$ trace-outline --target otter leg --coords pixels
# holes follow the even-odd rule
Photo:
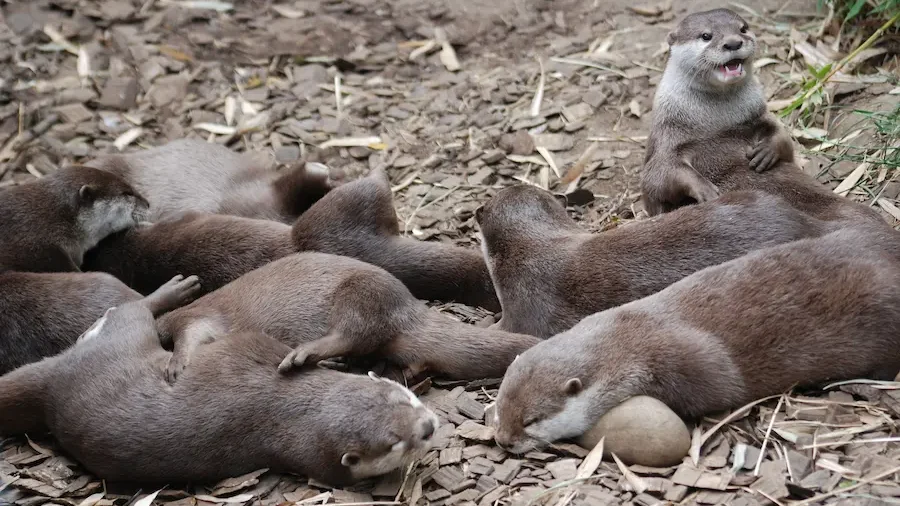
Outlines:
[[[317,340],[299,345],[287,355],[278,368],[279,372],[285,373],[295,368],[299,368],[307,364],[313,364],[324,360],[346,355],[353,352],[353,343],[341,334],[336,332],[332,332],[327,335]]]
[[[202,318],[190,323],[173,343],[173,352],[166,368],[166,381],[172,385],[183,373],[190,361],[192,356],[198,347],[213,342],[217,336],[225,332],[208,319]]]
[[[677,168],[675,174],[676,186],[680,188],[686,196],[693,198],[697,203],[701,203],[713,200],[719,197],[720,193],[719,189],[707,179],[699,174],[692,168],[687,166]]]
[[[196,276],[192,276],[185,278],[181,274],[176,276],[143,299],[143,303],[151,312],[155,318],[167,312],[182,306],[194,300],[201,290],[200,279]]]

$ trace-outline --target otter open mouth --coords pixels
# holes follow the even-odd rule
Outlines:
[[[721,67],[724,75],[727,78],[736,77],[740,77],[744,73],[743,64],[743,60],[739,59],[734,59],[726,63]]]

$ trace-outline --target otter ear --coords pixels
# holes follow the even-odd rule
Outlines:
[[[670,47],[674,45],[676,35],[674,31],[667,33],[667,43]]]
[[[342,455],[341,460],[342,465],[346,467],[351,467],[356,465],[360,462],[360,458],[358,454],[348,452]]]
[[[83,185],[79,190],[79,197],[81,201],[90,203],[94,201],[96,197],[96,188],[91,185]]]
[[[476,222],[480,225],[482,220],[483,210],[484,205],[477,207],[474,213],[475,218]]]
[[[564,391],[567,395],[572,396],[577,394],[582,391],[583,387],[581,380],[577,378],[572,378],[566,382],[564,387]]]

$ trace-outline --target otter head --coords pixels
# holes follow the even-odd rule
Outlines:
[[[357,378],[366,382],[360,385],[352,400],[344,399],[346,405],[352,407],[354,415],[337,421],[343,436],[337,443],[342,452],[339,457],[340,464],[351,481],[355,481],[388,473],[420,458],[430,449],[432,438],[439,425],[438,417],[420,401],[410,390],[391,380],[371,374],[369,378]]]
[[[756,39],[745,20],[736,13],[728,9],[716,9],[692,14],[684,18],[668,36],[667,40],[670,46],[669,65],[677,66],[680,74],[690,79],[692,84],[705,89],[722,89],[746,81],[751,74],[756,48]]]
[[[496,401],[495,420],[495,439],[498,445],[510,452],[519,454],[540,448],[555,441],[580,436],[594,425],[603,414],[640,390],[641,376],[631,365],[611,362],[596,363],[591,358],[595,353],[575,350],[564,341],[565,333],[541,342],[515,359],[503,378]]]
[[[577,225],[567,214],[564,203],[564,198],[530,185],[516,185],[502,190],[485,204],[475,210],[475,220],[479,225],[483,239],[482,244],[490,243],[498,246],[508,238],[521,237],[535,238],[566,229],[578,229]]]
[[[112,234],[135,226],[146,219],[149,213],[149,202],[123,179],[111,173],[102,170],[81,166],[73,166],[62,169],[52,176],[62,182],[62,190],[68,193],[68,199],[74,209],[76,227],[85,250],[95,247],[99,241]]]

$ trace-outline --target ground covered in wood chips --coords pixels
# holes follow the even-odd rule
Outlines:
[[[381,164],[392,178],[402,231],[416,238],[474,246],[474,210],[501,187],[526,181],[567,195],[574,216],[595,232],[642,216],[637,185],[654,89],[665,63],[665,33],[689,11],[721,5],[694,0],[644,5],[618,0],[396,0],[177,1],[173,0],[33,0],[3,3],[0,38],[0,185],[14,184],[104,152],[140,149],[185,136],[199,136],[241,150],[269,150],[285,165],[303,159],[325,162],[336,175],[349,179]],[[584,460],[589,451],[567,443],[515,457],[495,446],[483,412],[496,394],[498,380],[449,384],[434,380],[416,388],[442,419],[433,450],[416,467],[349,490],[333,490],[302,478],[273,475],[264,470],[205,487],[147,490],[108,485],[85,473],[48,441],[3,440],[0,467],[0,503],[77,505],[148,504],[445,504],[489,505],[566,504],[898,504],[900,467],[900,383],[860,383],[774,397],[739,412],[709,417],[695,431],[692,455],[677,467],[660,469]],[[887,220],[900,220],[897,138],[854,109],[897,115],[897,40],[856,58],[827,88],[830,102],[785,119],[796,138],[804,169],[829,185],[879,209]],[[838,60],[846,49],[835,38],[839,24],[816,12],[816,1],[763,1],[733,7],[747,17],[761,42],[760,71],[774,109],[786,106],[808,76],[807,66]],[[488,323],[493,316],[482,310],[444,304],[441,309],[469,323]],[[877,162],[893,152],[894,165]]]

